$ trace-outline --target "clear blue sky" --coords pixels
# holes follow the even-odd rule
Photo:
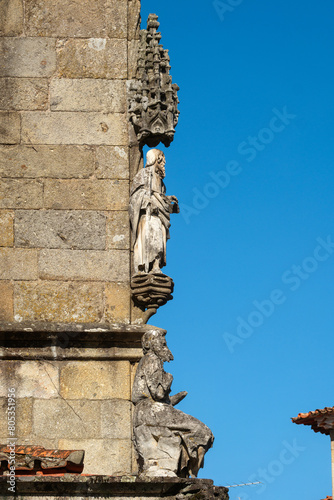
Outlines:
[[[188,390],[189,394],[178,408],[197,417],[211,427],[216,437],[213,449],[208,452],[201,476],[214,479],[216,484],[223,485],[260,480],[261,486],[230,489],[231,500],[295,500],[319,500],[331,494],[330,438],[313,432],[309,427],[293,425],[290,418],[302,412],[333,405],[334,305],[334,152],[333,129],[334,103],[333,36],[334,4],[329,0],[318,3],[295,0],[227,0],[218,12],[212,1],[184,0],[155,1],[142,0],[143,25],[150,12],[158,14],[164,47],[170,49],[173,81],[180,86],[180,117],[174,142],[166,152],[167,192],[179,196],[183,214],[172,216],[171,239],[168,244],[166,273],[175,280],[174,300],[161,309],[150,322],[168,330],[168,342],[176,360],[165,367],[174,374],[174,391]]]

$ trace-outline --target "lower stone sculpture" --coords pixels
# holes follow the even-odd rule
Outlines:
[[[134,434],[134,443],[138,456],[139,471],[142,476],[153,477],[183,477],[196,476],[204,461],[204,456],[208,449],[212,447],[214,438],[210,429],[197,419],[174,408],[188,393],[182,392],[170,397],[173,376],[169,373],[165,372],[163,366],[164,362],[173,360],[173,356],[167,346],[165,338],[166,331],[157,329],[151,329],[143,335],[142,343],[144,355],[139,364],[133,386],[132,401],[135,405],[133,426]]]

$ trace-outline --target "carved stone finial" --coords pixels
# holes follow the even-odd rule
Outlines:
[[[166,343],[165,337],[166,331],[157,329],[153,329],[143,334],[142,343],[144,355],[138,366],[133,386],[132,401],[135,405],[133,421],[134,443],[138,456],[139,469],[141,474],[149,477],[164,476],[171,477],[175,476],[182,477],[197,476],[198,471],[203,465],[205,452],[212,446],[214,438],[210,429],[197,419],[174,408],[188,393],[183,392],[170,396],[173,376],[164,371],[163,363],[173,360],[173,356]]]
[[[129,93],[129,115],[137,136],[137,139],[141,146],[146,144],[150,147],[156,147],[161,141],[167,148],[173,140],[178,119],[179,113],[177,106],[178,102],[177,92],[179,88],[176,84],[172,84],[172,78],[169,72],[171,68],[168,52],[160,43],[161,35],[157,30],[159,26],[158,17],[154,14],[150,14],[148,18],[147,29],[141,31],[141,36],[136,79],[130,82]]]

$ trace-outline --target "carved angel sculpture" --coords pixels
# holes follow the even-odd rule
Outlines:
[[[170,214],[179,212],[178,201],[175,196],[166,196],[166,189],[163,180],[165,176],[165,157],[163,152],[157,149],[148,150],[146,167],[140,170],[133,180],[131,188],[129,209],[132,234],[132,239],[134,246],[134,269],[135,273],[142,272],[149,273],[150,271],[159,272],[162,267],[166,265],[166,243],[169,238]]]
[[[171,386],[173,379],[172,375],[164,371],[163,363],[174,359],[166,344],[165,331],[156,329],[145,332],[142,342],[144,355],[139,364],[134,381],[132,396],[132,401],[135,405],[133,426],[134,432],[134,442],[138,455],[138,460],[140,472],[149,477],[165,476],[170,477],[182,477],[197,476],[198,471],[203,465],[205,452],[212,446],[214,438],[210,429],[197,419],[174,408],[188,393],[182,392],[170,397]]]

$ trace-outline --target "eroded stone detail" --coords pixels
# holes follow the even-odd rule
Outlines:
[[[163,152],[157,149],[148,150],[146,167],[141,169],[132,181],[129,210],[134,254],[134,274],[131,281],[132,294],[135,304],[144,309],[148,309],[147,319],[156,312],[156,309],[170,300],[174,285],[173,280],[161,272],[161,268],[166,265],[166,245],[169,238],[170,214],[179,212],[178,199],[174,196],[167,196],[164,182],[165,172],[165,157]]]
[[[132,277],[131,284],[132,297],[135,304],[143,310],[147,309],[145,317],[145,322],[147,322],[152,315],[156,313],[157,309],[161,306],[165,305],[168,301],[173,299],[172,295],[174,288],[174,284],[173,279],[162,273],[138,273]]]
[[[138,463],[140,472],[143,476],[154,477],[182,477],[197,476],[198,471],[203,465],[205,452],[212,446],[214,438],[210,429],[197,419],[174,408],[188,393],[183,392],[170,396],[173,375],[165,372],[163,366],[164,362],[173,360],[173,356],[167,346],[165,338],[166,331],[157,329],[151,329],[143,335],[142,343],[144,355],[139,364],[134,381],[132,395],[132,401],[135,405],[133,421],[134,443],[138,456]]]
[[[159,26],[158,17],[154,14],[149,15],[146,31],[141,29],[141,36],[136,79],[129,82],[129,112],[130,120],[134,127],[140,146],[145,144],[151,147],[155,147],[161,142],[168,147],[173,140],[178,119],[179,113],[177,106],[178,102],[177,92],[179,88],[176,84],[172,84],[172,78],[169,72],[171,68],[168,52],[160,43],[161,33],[156,31]]]

